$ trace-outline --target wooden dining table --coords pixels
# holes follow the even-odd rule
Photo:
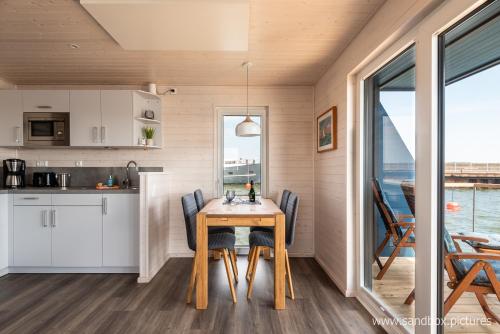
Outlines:
[[[228,204],[224,204],[224,198],[211,200],[197,215],[197,247],[196,252],[197,256],[196,299],[196,309],[208,309],[208,227],[217,226],[240,226],[244,227],[261,226],[274,227],[274,303],[275,309],[285,309],[285,218],[284,214],[272,200],[260,198],[258,200],[261,204],[246,204],[240,203]]]

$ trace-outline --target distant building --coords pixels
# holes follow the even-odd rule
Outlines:
[[[239,184],[244,184],[251,180],[252,180],[256,183],[260,183],[261,179],[261,163],[254,160],[250,160],[238,159],[240,160],[224,161],[224,183]]]

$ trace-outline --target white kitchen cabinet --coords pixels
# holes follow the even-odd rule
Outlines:
[[[52,265],[56,267],[98,267],[102,265],[102,210],[101,206],[52,206],[52,213],[51,221],[52,229]]]
[[[16,267],[28,267],[27,271],[51,272],[51,268],[57,272],[79,268],[84,271],[109,272],[119,272],[125,270],[135,270],[139,265],[139,194],[108,193],[76,194],[32,194],[22,193],[0,195],[0,274],[7,269],[9,258],[9,249],[12,249],[12,257],[11,268],[20,272]],[[12,248],[8,247],[9,241],[8,230],[10,221],[12,225]]]
[[[17,206],[50,206],[52,203],[52,195],[50,194],[35,194],[19,193],[13,195],[13,204]]]
[[[23,104],[21,91],[15,90],[0,90],[0,146],[6,147],[13,146],[21,146],[23,143]]]
[[[99,90],[70,90],[70,146],[77,146],[88,147],[93,146],[102,146],[101,139],[101,96]]]
[[[69,94],[69,90],[22,90],[23,100],[23,112],[70,112]]]
[[[0,90],[0,147],[10,147],[23,146],[23,112],[30,112],[70,113],[70,147],[142,147],[139,143],[142,136],[143,126],[149,126],[154,127],[156,131],[153,147],[161,147],[163,142],[161,119],[162,114],[161,98],[143,91],[127,90]],[[145,110],[153,110],[155,115],[153,120],[145,119],[144,115]]]
[[[102,194],[52,194],[52,205],[55,206],[102,206]]]
[[[103,194],[103,266],[108,267],[134,267],[139,265],[139,194]]]
[[[8,194],[0,194],[0,276],[6,273],[6,268],[8,267],[9,253],[9,215],[8,204],[9,206]]]
[[[112,147],[127,146],[129,147],[134,145],[133,138],[133,110],[132,91],[128,90],[101,90],[101,114],[102,118],[101,133],[101,141],[103,146],[114,146]]]
[[[51,231],[49,214],[52,206],[14,206],[13,220],[13,250],[14,254],[13,259],[15,266],[42,267],[51,265]]]

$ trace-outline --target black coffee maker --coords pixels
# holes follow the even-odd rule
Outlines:
[[[3,161],[3,167],[4,187],[11,188],[26,187],[25,180],[26,164],[25,160],[17,159],[7,159]]]

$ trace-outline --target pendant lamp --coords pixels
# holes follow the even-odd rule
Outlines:
[[[260,136],[261,132],[260,126],[258,124],[251,120],[249,113],[249,104],[248,100],[249,92],[249,68],[252,64],[250,62],[246,62],[241,65],[246,68],[246,74],[247,82],[246,86],[247,90],[246,92],[247,96],[247,101],[246,106],[247,112],[245,120],[240,123],[236,126],[236,136],[241,137],[249,137]]]

